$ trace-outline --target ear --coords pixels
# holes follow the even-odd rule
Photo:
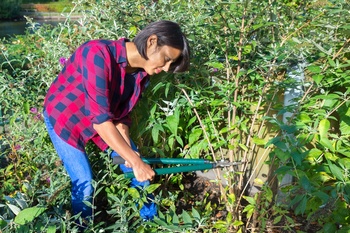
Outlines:
[[[153,47],[157,47],[157,41],[158,39],[157,35],[153,34],[148,38],[147,43],[147,47],[150,48],[153,46]]]

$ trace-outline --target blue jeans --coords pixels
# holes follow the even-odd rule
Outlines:
[[[50,137],[55,149],[63,164],[71,180],[72,185],[71,192],[71,200],[73,212],[74,215],[80,213],[83,218],[92,217],[92,209],[83,202],[86,201],[91,203],[93,192],[94,191],[91,183],[93,179],[91,166],[86,153],[75,148],[64,141],[54,132],[53,127],[50,123],[46,112],[44,112],[44,120]],[[154,202],[150,201],[154,199],[153,195],[149,195],[148,198],[149,201],[144,204],[140,211],[140,216],[145,220],[152,220],[157,214],[157,208]],[[149,181],[139,182],[134,178],[131,181],[131,187],[139,187],[143,188],[148,186],[150,183]],[[124,166],[126,165],[119,165],[123,173],[132,171],[132,169]],[[131,140],[131,145],[133,150],[138,151],[135,145]],[[114,150],[110,156],[112,157],[119,156]]]

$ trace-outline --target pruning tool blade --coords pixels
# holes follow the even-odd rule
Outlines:
[[[226,160],[222,160],[220,161],[216,161],[218,162],[214,163],[214,167],[216,168],[220,168],[234,166],[240,165],[244,163],[245,162],[231,162]]]

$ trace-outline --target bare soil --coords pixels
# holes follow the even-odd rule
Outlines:
[[[218,185],[212,182],[208,179],[204,177],[199,177],[194,174],[189,174],[184,177],[183,181],[184,187],[183,193],[177,204],[177,209],[180,213],[184,210],[191,211],[192,207],[198,202],[202,202],[205,198],[207,203],[209,201],[213,204],[219,207],[213,211],[212,218],[213,221],[222,220],[226,220],[227,212],[225,208],[225,203],[222,203],[220,196],[220,190]],[[307,220],[305,216],[296,216],[291,209],[288,215],[294,222],[294,226],[289,226],[289,230],[284,229],[289,223],[285,220],[280,222],[276,225],[274,225],[272,220],[267,223],[267,230],[263,232],[281,233],[288,232],[295,232],[316,233],[322,229],[315,220],[311,222]],[[246,229],[246,232],[262,232],[258,230],[260,226],[256,226],[255,230],[251,229]],[[241,203],[243,208],[246,203]]]

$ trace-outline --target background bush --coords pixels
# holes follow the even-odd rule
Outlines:
[[[4,0],[1,2],[0,15],[0,19],[9,19],[16,18],[20,17],[20,13],[19,15],[21,1],[19,0]]]
[[[69,182],[48,139],[40,114],[46,90],[61,69],[60,58],[66,58],[81,44],[87,40],[100,38],[115,39],[122,37],[134,38],[138,30],[152,21],[166,19],[178,22],[188,36],[192,50],[191,70],[185,74],[173,75],[162,74],[152,78],[152,83],[134,113],[134,126],[132,133],[144,156],[203,158],[215,160],[245,161],[244,165],[217,172],[217,183],[220,189],[221,203],[212,203],[206,195],[203,201],[193,203],[190,209],[177,209],[180,198],[191,201],[191,193],[184,189],[183,175],[163,176],[140,197],[154,191],[160,208],[160,216],[153,222],[142,223],[138,217],[134,201],[140,198],[135,190],[127,188],[127,182],[118,173],[117,166],[111,164],[108,155],[98,153],[91,144],[89,148],[96,178],[95,209],[95,223],[91,223],[91,232],[102,230],[120,232],[262,232],[272,227],[279,227],[286,231],[296,232],[298,224],[289,211],[304,218],[305,231],[314,221],[318,221],[317,230],[325,232],[346,232],[349,228],[349,127],[349,16],[349,6],[346,1],[242,1],[238,2],[217,0],[209,2],[205,1],[89,1],[77,0],[71,13],[65,13],[68,19],[54,28],[48,26],[38,27],[28,18],[33,32],[1,42],[1,63],[0,84],[2,121],[8,121],[1,136],[1,163],[0,176],[3,183],[0,190],[3,197],[0,209],[2,214],[0,225],[4,231],[73,231],[76,227],[74,220],[79,216],[69,216]],[[283,103],[286,91],[295,95],[291,102]],[[81,18],[75,22],[69,18],[72,13],[81,13]],[[264,178],[259,171],[263,165],[270,169]],[[225,210],[225,216],[214,216],[217,210]],[[254,186],[260,191],[252,196],[249,191]],[[221,179],[227,180],[228,186],[222,186]],[[90,10],[85,11],[88,3]],[[284,182],[287,177],[291,182]]]

